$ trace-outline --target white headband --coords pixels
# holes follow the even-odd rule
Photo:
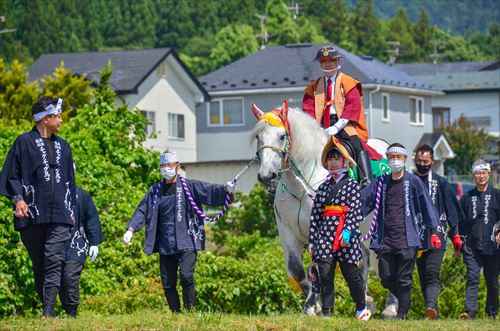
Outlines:
[[[391,153],[400,153],[406,156],[408,156],[407,151],[404,147],[393,146],[386,151],[386,155],[389,155]]]
[[[34,120],[37,122],[44,118],[45,116],[52,115],[56,115],[62,112],[62,104],[63,100],[62,98],[58,98],[57,104],[55,107],[52,103],[46,107],[45,106],[45,111],[37,113],[33,115]]]
[[[478,171],[485,170],[489,172],[491,171],[490,164],[488,163],[481,163],[472,167],[472,172],[473,174]]]
[[[165,164],[179,162],[176,152],[171,152],[169,153],[164,153],[160,155],[160,164]]]

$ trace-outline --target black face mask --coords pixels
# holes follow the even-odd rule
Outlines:
[[[431,167],[431,165],[423,166],[425,165],[416,165],[416,166],[418,173],[422,174],[426,174],[430,171]]]

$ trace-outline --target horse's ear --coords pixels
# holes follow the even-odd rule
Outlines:
[[[284,100],[283,104],[281,108],[281,116],[284,120],[285,119],[289,116],[288,115],[289,108],[287,100]]]
[[[260,120],[263,115],[264,117],[264,112],[258,108],[255,104],[255,103],[252,102],[252,111],[255,117],[259,120]]]

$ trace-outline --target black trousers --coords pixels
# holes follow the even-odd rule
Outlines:
[[[64,260],[66,243],[70,238],[70,225],[66,224],[50,223],[44,224],[30,225],[20,230],[22,241],[27,250],[32,262],[32,268],[35,280],[35,289],[43,303],[43,316],[55,316],[54,306],[61,282],[61,274],[62,264]]]
[[[320,259],[317,262],[319,274],[320,288],[320,294],[322,302],[322,310],[325,316],[329,316],[333,313],[335,296],[334,283],[335,272],[337,261],[335,258],[331,257],[332,258]],[[366,307],[365,298],[365,288],[362,281],[361,272],[357,266],[355,265],[343,262],[338,262],[342,273],[348,285],[351,296],[356,305],[356,310],[362,310]]]
[[[408,248],[396,251],[388,250],[382,250],[379,255],[379,275],[383,286],[395,295],[399,303],[397,317],[400,318],[405,318],[411,306],[412,274],[414,268],[417,255],[417,249],[413,248]]]
[[[59,295],[63,309],[65,310],[68,315],[76,317],[78,308],[80,301],[79,285],[81,274],[84,268],[84,264],[78,261],[68,260],[63,262],[61,285]]]
[[[486,305],[485,310],[487,315],[491,317],[495,317],[498,315],[499,301],[499,286],[500,264],[500,255],[482,255],[480,251],[475,250],[466,243],[463,248],[463,257],[467,270],[466,296],[465,305],[465,312],[472,312],[473,316],[478,310],[478,290],[480,278],[480,271],[482,267],[487,289]]]
[[[171,255],[160,255],[160,266],[161,278],[164,291],[169,307],[172,312],[180,312],[180,301],[176,286],[177,282],[178,271],[180,271],[180,280],[182,288],[183,305],[185,309],[189,310],[193,308],[195,296],[194,280],[193,276],[196,264],[197,256],[196,251],[185,251]]]
[[[429,308],[438,309],[438,298],[441,287],[440,272],[445,250],[425,250],[416,262],[422,291],[426,305]]]

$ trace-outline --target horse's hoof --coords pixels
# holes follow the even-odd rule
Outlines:
[[[377,306],[375,301],[374,301],[373,297],[366,295],[365,300],[367,308],[372,314],[373,315],[375,311]]]
[[[397,305],[393,304],[391,304],[386,307],[382,313],[382,319],[395,319],[397,315]]]
[[[320,304],[316,304],[314,308],[315,308],[315,313],[316,315],[320,315],[322,311],[321,305]]]
[[[310,307],[305,307],[303,311],[303,314],[307,316],[316,316],[315,307],[316,306],[308,306]]]

